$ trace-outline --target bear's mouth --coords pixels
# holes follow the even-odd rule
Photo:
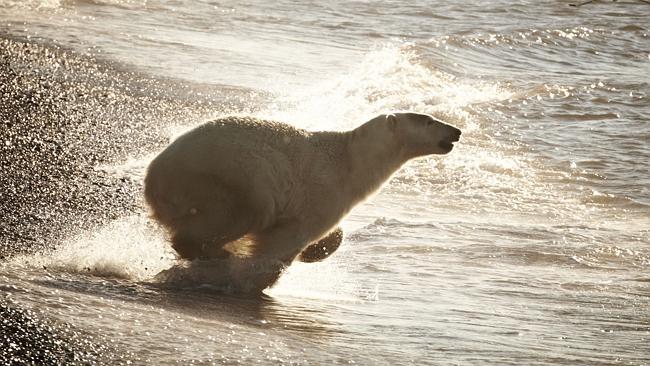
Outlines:
[[[447,139],[440,141],[438,145],[441,149],[443,149],[444,153],[448,153],[449,152],[453,149],[454,145],[453,143],[458,142],[460,139],[461,131],[456,129],[456,133],[451,136]]]
[[[452,142],[450,141],[442,141],[437,145],[447,152],[451,151],[452,150],[454,146]]]

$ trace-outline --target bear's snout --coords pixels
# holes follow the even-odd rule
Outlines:
[[[450,135],[450,140],[451,142],[455,142],[459,141],[462,131],[456,127],[450,126],[452,130],[451,134]]]
[[[450,125],[444,125],[447,127],[446,136],[438,143],[438,147],[442,149],[440,153],[445,154],[451,151],[454,147],[453,143],[458,142],[462,133],[460,129]]]

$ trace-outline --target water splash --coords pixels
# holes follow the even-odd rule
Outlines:
[[[416,53],[407,45],[392,44],[383,46],[369,52],[358,65],[345,74],[310,88],[300,90],[285,96],[281,96],[267,109],[261,110],[257,116],[286,121],[300,127],[315,130],[340,130],[354,128],[366,119],[378,114],[399,110],[412,110],[444,116],[456,123],[474,128],[470,116],[463,108],[473,104],[508,99],[512,93],[499,84],[480,81],[469,82],[458,79],[453,75],[428,67],[420,62]]]
[[[343,258],[346,254],[337,252],[334,257],[322,262],[305,264],[297,262],[292,264],[283,275],[275,286],[267,291],[271,296],[280,297],[291,297],[317,299],[325,299],[337,301],[359,301],[363,299],[364,287],[359,283],[354,280],[354,276],[350,276],[349,269],[349,264]],[[345,249],[339,250],[345,252]]]
[[[28,256],[17,256],[12,259],[13,263],[36,268],[41,267],[45,269],[76,273],[85,273],[103,277],[113,277],[140,281],[148,279],[160,271],[169,267],[174,263],[174,255],[165,243],[164,234],[144,216],[136,215],[121,218],[95,231],[86,232],[68,239],[61,243],[52,251]]]
[[[143,181],[150,161],[155,157],[155,154],[151,154],[143,157],[131,157],[120,163],[116,164],[104,164],[98,165],[93,169],[105,172],[117,177],[126,178]]]

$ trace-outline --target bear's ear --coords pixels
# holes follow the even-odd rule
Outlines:
[[[397,117],[393,114],[386,114],[386,119],[388,126],[391,131],[395,131],[396,130],[397,122]]]

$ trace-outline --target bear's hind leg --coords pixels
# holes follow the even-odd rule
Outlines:
[[[250,232],[251,224],[247,210],[238,207],[221,205],[217,207],[206,205],[195,209],[193,213],[177,220],[172,227],[172,246],[181,258],[193,260],[199,258],[203,259],[226,258],[230,256],[230,252],[224,249],[225,245],[238,239]]]
[[[207,238],[200,238],[187,232],[177,232],[171,237],[172,247],[178,254],[181,258],[190,260],[199,259],[208,259],[219,258],[223,259],[227,258],[230,254],[229,252],[223,249],[223,247],[227,242],[220,244]]]
[[[298,257],[301,262],[310,263],[321,261],[327,258],[339,248],[343,238],[343,233],[342,228],[338,227],[315,243],[311,244],[302,251]]]

